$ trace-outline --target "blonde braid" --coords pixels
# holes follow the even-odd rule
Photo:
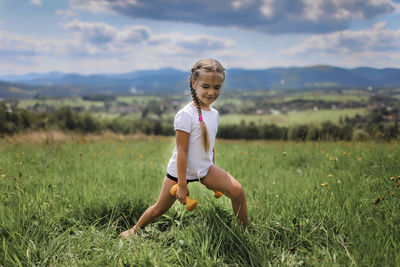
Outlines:
[[[191,70],[190,79],[190,87],[192,99],[196,106],[199,117],[201,132],[201,140],[204,148],[206,152],[209,150],[210,146],[209,136],[206,124],[203,120],[202,115],[200,103],[195,90],[193,87],[193,83],[197,80],[203,71],[210,73],[211,72],[222,74],[223,80],[225,79],[225,70],[221,63],[214,59],[200,59],[194,66]]]
[[[190,86],[192,98],[196,106],[196,107],[199,117],[201,132],[201,138],[202,144],[206,152],[209,150],[210,143],[209,138],[208,130],[202,118],[202,114],[200,104],[196,94],[195,90],[193,89],[192,82],[190,82]]]

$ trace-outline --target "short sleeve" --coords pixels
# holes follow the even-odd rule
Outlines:
[[[178,130],[184,131],[190,133],[190,132],[192,128],[192,118],[189,113],[186,112],[182,110],[180,110],[176,115],[174,119],[174,129],[175,131]]]

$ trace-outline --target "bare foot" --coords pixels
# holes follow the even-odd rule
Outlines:
[[[136,228],[136,224],[135,226],[121,233],[120,235],[122,238],[126,238],[136,233],[139,230]]]

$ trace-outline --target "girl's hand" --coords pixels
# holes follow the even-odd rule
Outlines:
[[[189,196],[189,191],[187,185],[178,185],[177,195],[176,193],[176,195],[178,199],[181,203],[185,205],[186,203],[186,197]]]

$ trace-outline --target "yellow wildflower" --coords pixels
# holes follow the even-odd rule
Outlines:
[[[328,177],[332,178],[334,176],[332,174],[328,174]]]
[[[391,182],[392,181],[395,180],[395,177],[390,177]]]
[[[333,160],[333,157],[330,157],[329,160]]]
[[[7,175],[4,174],[2,174],[1,177],[3,178]]]
[[[346,155],[346,152],[343,152],[343,155]]]
[[[328,182],[324,182],[326,183],[323,183],[320,185],[324,187],[328,185]]]

